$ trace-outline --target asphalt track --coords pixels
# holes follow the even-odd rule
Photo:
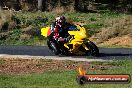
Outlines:
[[[115,59],[117,60],[132,59],[132,48],[99,48],[100,54],[98,57],[88,56],[56,56],[53,54],[52,53],[48,48],[49,47],[43,46],[0,46],[0,57],[5,56],[13,56],[11,57],[16,56],[21,57],[25,56],[37,58],[37,57],[41,58],[56,59],[54,58],[61,60],[61,59],[64,60],[71,60],[82,61],[97,60],[111,60]]]

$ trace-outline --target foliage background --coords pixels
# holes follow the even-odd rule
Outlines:
[[[52,11],[56,9],[64,9],[66,11],[72,11],[76,10],[74,11],[89,12],[98,12],[100,10],[112,10],[112,11],[130,13],[132,12],[132,0],[0,0],[0,6],[2,7],[6,6],[13,9],[17,10],[21,10],[34,11],[39,9],[43,11]]]

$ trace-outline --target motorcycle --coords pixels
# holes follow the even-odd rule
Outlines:
[[[53,37],[53,32],[52,32],[50,27],[42,28],[41,31],[41,35],[45,37],[47,37],[47,44],[50,50],[56,55],[62,54],[63,55],[68,55],[72,54],[75,55],[87,55],[98,56],[99,54],[99,50],[97,46],[91,41],[88,38],[88,33],[86,29],[82,26],[77,24],[73,24],[73,25],[69,27],[68,32],[70,37],[69,38],[69,42],[64,43],[64,47],[60,47],[58,41],[56,41]]]

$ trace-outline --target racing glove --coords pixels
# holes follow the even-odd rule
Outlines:
[[[65,41],[65,38],[60,37],[59,39],[58,37],[58,41],[63,42]]]

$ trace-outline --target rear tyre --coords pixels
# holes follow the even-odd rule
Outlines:
[[[93,56],[98,56],[99,54],[99,50],[97,46],[92,42],[90,41],[91,42],[87,42],[86,45],[89,49],[90,50],[86,53],[90,54],[89,53]]]
[[[67,48],[64,47],[60,49],[61,53],[61,55],[63,55],[68,56],[69,54],[69,50],[68,52]]]
[[[57,49],[57,45],[53,42],[48,40],[47,43],[48,46],[51,51],[56,55],[60,54],[59,53],[59,50]]]

